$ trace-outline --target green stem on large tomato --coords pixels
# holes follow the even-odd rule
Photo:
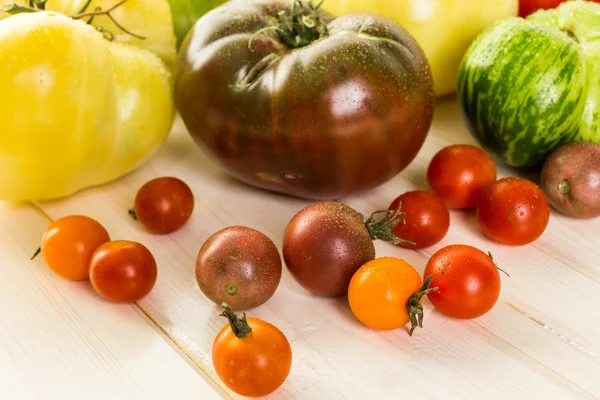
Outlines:
[[[394,244],[402,244],[415,245],[415,243],[397,237],[391,232],[396,225],[401,222],[406,223],[405,219],[403,217],[404,214],[400,208],[397,210],[380,210],[372,213],[365,223],[365,225],[372,239],[375,240],[379,239]],[[376,215],[385,214],[382,218],[376,220]]]
[[[246,319],[246,315],[244,312],[242,318],[239,318],[236,314],[227,303],[223,302],[221,306],[223,312],[219,315],[226,317],[234,334],[239,338],[243,338],[247,336],[251,333],[252,329],[248,324]]]
[[[310,0],[306,2],[303,0],[292,0],[292,6],[289,11],[283,10],[278,14],[278,26],[271,26],[261,29],[253,34],[249,42],[249,48],[255,36],[266,31],[273,31],[277,32],[281,41],[291,48],[298,48],[306,46],[324,37],[330,36],[327,25],[318,14],[318,11],[324,1],[322,0],[315,6]]]
[[[418,326],[422,328],[423,316],[423,308],[421,304],[421,298],[431,292],[439,290],[439,287],[429,288],[429,286],[434,278],[430,275],[424,282],[422,286],[419,291],[409,298],[406,305],[406,309],[408,313],[411,324],[409,334],[411,337],[414,331]]]

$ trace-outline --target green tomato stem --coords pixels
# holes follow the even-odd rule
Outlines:
[[[365,225],[369,233],[372,240],[381,240],[395,244],[406,244],[414,246],[417,244],[397,237],[391,232],[399,222],[406,223],[404,216],[406,214],[401,211],[401,206],[396,210],[380,210],[372,213],[365,223]],[[377,220],[376,215],[384,214],[383,218]]]

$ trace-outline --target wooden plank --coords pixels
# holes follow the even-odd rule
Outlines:
[[[381,242],[376,242],[378,256],[390,255],[404,258],[422,272],[431,253],[447,244],[466,243],[492,252],[499,265],[512,275],[503,278],[502,298],[490,313],[476,320],[460,321],[441,316],[426,300],[425,327],[410,338],[404,329],[385,333],[370,331],[355,320],[344,299],[316,299],[302,289],[285,270],[279,289],[270,302],[247,313],[266,319],[280,327],[292,342],[294,354],[292,373],[276,398],[345,399],[365,399],[377,389],[378,398],[395,398],[402,395],[445,399],[488,398],[600,398],[600,342],[600,300],[597,295],[600,288],[600,264],[597,260],[599,221],[574,221],[553,213],[549,230],[535,244],[515,248],[491,243],[479,230],[472,213],[453,211],[451,228],[447,237],[438,245],[419,251],[406,250]],[[254,227],[271,237],[279,247],[286,224],[295,213],[310,202],[253,189],[229,178],[195,147],[179,120],[171,137],[161,153],[142,169],[109,185],[84,191],[68,199],[39,205],[53,218],[73,213],[85,213],[102,221],[115,236],[142,241],[153,251],[160,264],[159,280],[154,292],[138,303],[197,363],[217,380],[210,361],[211,341],[224,323],[216,307],[201,295],[194,278],[194,259],[201,245],[212,233],[226,226],[238,224]],[[396,196],[414,188],[426,189],[425,170],[433,154],[444,146],[453,143],[475,143],[461,121],[454,98],[440,100],[430,136],[415,161],[395,179],[367,193],[342,200],[364,213],[387,207]],[[168,236],[151,236],[126,215],[138,188],[150,178],[172,174],[184,179],[196,194],[196,211],[190,222],[180,231]],[[499,166],[500,177],[518,173]]]
[[[3,400],[46,399],[108,399],[117,400],[183,398],[219,399],[225,396],[215,385],[204,380],[158,332],[143,316],[135,305],[115,305],[106,302],[96,295],[88,282],[76,283],[63,280],[46,267],[40,256],[31,262],[30,257],[39,245],[41,236],[49,223],[48,218],[31,205],[11,205],[0,203],[0,396]]]

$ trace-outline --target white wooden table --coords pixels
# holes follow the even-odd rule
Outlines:
[[[260,191],[231,180],[193,145],[179,120],[171,137],[159,154],[143,168],[104,187],[87,190],[65,200],[38,204],[0,204],[0,400],[67,399],[195,399],[240,398],[221,384],[212,367],[210,356],[212,341],[226,321],[218,315],[218,308],[202,295],[194,279],[194,260],[201,245],[212,233],[228,225],[241,224],[261,230],[280,246],[283,231],[291,216],[310,202]],[[600,220],[575,221],[553,212],[548,230],[536,243],[521,247],[507,247],[488,241],[479,230],[472,213],[452,211],[450,232],[440,244],[422,251],[404,250],[380,241],[375,244],[379,256],[388,255],[405,258],[421,272],[432,252],[451,243],[464,243],[492,252],[499,266],[511,274],[503,277],[502,298],[491,312],[477,320],[455,320],[441,315],[425,300],[425,325],[411,338],[404,329],[383,333],[369,330],[355,320],[344,299],[316,299],[303,290],[284,268],[283,280],[272,300],[248,313],[276,324],[287,336],[293,347],[293,367],[287,382],[270,397],[274,399],[550,399],[600,399]],[[50,220],[69,214],[87,214],[104,224],[113,238],[139,240],[151,249],[159,265],[158,282],[151,294],[134,305],[117,305],[101,300],[87,283],[70,283],[51,273],[40,258],[29,260]],[[151,236],[127,215],[138,187],[150,178],[172,174],[188,182],[196,195],[196,208],[192,220],[181,230],[169,236]],[[388,206],[391,200],[408,189],[426,188],[425,169],[434,152],[451,143],[475,143],[462,124],[454,98],[440,99],[431,133],[416,160],[394,180],[364,195],[342,200],[364,213]],[[499,165],[499,176],[517,174]]]

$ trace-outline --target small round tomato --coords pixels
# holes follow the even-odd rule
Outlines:
[[[423,296],[437,288],[428,289],[431,279],[427,279],[424,284],[415,268],[402,259],[390,257],[382,257],[371,261],[363,265],[353,276],[349,286],[348,297],[351,310],[358,320],[371,329],[386,330],[397,329],[411,322],[410,335],[417,326],[422,327],[423,309],[421,304]]]
[[[223,311],[221,315],[228,318],[229,324],[222,328],[214,340],[212,351],[212,357],[213,365],[218,376],[227,387],[239,395],[249,397],[260,397],[268,395],[280,387],[288,377],[292,363],[292,351],[289,342],[283,333],[275,326],[265,321],[253,317],[246,318],[245,314],[240,319],[227,304],[223,304]]]
[[[70,215],[52,222],[43,235],[40,248],[42,257],[49,268],[63,278],[74,281],[80,281],[89,279],[89,265],[92,255],[97,248],[110,240],[109,234],[103,226],[95,220],[86,216],[78,215]]]
[[[431,257],[425,268],[424,275],[433,277],[431,285],[438,287],[437,291],[429,293],[428,297],[434,307],[444,314],[452,317],[467,319],[476,318],[483,315],[492,309],[499,297],[501,288],[501,281],[498,269],[491,257],[478,249],[467,245],[450,245],[439,250]]]
[[[529,180],[518,178],[504,178],[496,182],[484,190],[477,207],[477,220],[484,234],[496,242],[509,245],[524,245],[532,242],[541,236],[549,223],[550,213],[549,203],[541,188]]]
[[[153,288],[157,279],[157,267],[154,257],[146,247],[137,242],[120,240],[106,243],[99,247],[94,253],[90,262],[90,280],[94,288],[102,297],[114,302],[134,302],[146,296]]]
[[[160,177],[152,180],[144,184],[137,192],[133,212],[135,216],[148,231],[157,234],[166,234],[171,233],[179,229],[188,221],[192,214],[194,207],[194,197],[192,192],[188,185],[179,179],[172,177]]]
[[[431,160],[427,172],[427,181],[432,192],[440,196],[449,208],[458,209],[475,208],[484,188],[496,181],[497,175],[495,164],[489,154],[476,146],[459,144],[446,147],[439,151]]]
[[[402,221],[395,226],[391,231],[394,236],[405,240],[396,244],[402,247],[416,249],[432,246],[442,240],[446,235],[449,229],[450,221],[450,216],[448,208],[440,198],[434,194],[424,191],[417,190],[404,193],[393,201],[388,209],[393,210],[400,210],[405,214]]]

